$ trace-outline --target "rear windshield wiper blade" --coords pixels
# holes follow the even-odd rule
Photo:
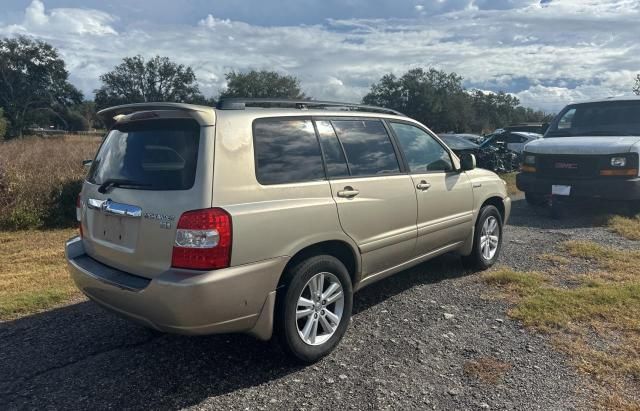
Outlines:
[[[129,187],[133,188],[148,187],[151,185],[150,184],[142,183],[131,180],[123,179],[107,179],[102,183],[98,189],[98,193],[99,192],[103,194],[107,192],[110,188],[119,187]]]

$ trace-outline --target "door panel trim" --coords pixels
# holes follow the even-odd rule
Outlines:
[[[368,285],[416,265],[442,254],[459,248],[464,243],[463,241],[459,241],[439,248],[400,264],[370,275],[362,279],[355,287],[354,291],[358,291]]]
[[[408,240],[415,239],[416,237],[416,230],[414,226],[407,227],[391,232],[384,233],[368,242],[359,245],[362,254],[368,253],[385,247],[401,243]]]
[[[427,223],[423,223],[418,225],[418,237],[433,233],[438,231],[459,225],[471,222],[473,218],[473,212],[471,211],[469,212],[465,212],[439,219],[440,220],[431,221]]]

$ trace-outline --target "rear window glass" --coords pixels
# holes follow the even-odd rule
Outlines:
[[[391,141],[383,124],[380,120],[339,120],[331,122],[345,150],[351,176],[370,176],[400,172],[399,164]]]
[[[259,119],[254,121],[254,149],[256,161],[256,177],[261,184],[281,184],[325,179],[325,175],[320,148],[312,121],[304,119],[279,119]]]
[[[109,132],[96,157],[89,172],[88,181],[95,184],[103,184],[111,180],[129,181],[131,185],[123,185],[124,188],[132,188],[154,190],[188,190],[194,185],[196,171],[200,128],[196,121],[190,120],[155,120],[120,125]]]

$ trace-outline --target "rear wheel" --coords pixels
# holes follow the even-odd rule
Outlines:
[[[310,258],[298,264],[287,273],[288,284],[279,290],[277,301],[277,333],[284,350],[302,362],[314,362],[330,353],[337,345],[345,333],[351,316],[353,299],[352,286],[348,271],[342,263],[333,256],[319,255]]]
[[[525,199],[528,204],[532,206],[542,206],[547,204],[548,202],[546,197],[544,194],[529,192],[525,192]]]
[[[489,268],[494,265],[498,258],[500,253],[502,242],[502,216],[494,205],[486,205],[480,211],[479,216],[475,226],[473,250],[471,254],[463,257],[463,262],[467,267],[479,270],[484,270]]]

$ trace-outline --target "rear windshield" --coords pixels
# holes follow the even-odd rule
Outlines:
[[[193,120],[154,120],[126,124],[118,126],[109,132],[92,164],[87,180],[92,183],[101,185],[113,180],[130,182],[120,187],[153,190],[186,190],[192,187],[195,179],[200,129],[198,123]]]
[[[627,135],[636,136],[640,135],[640,101],[611,101],[607,102],[590,103],[571,105],[567,107],[556,117],[544,137],[600,136],[623,136]]]

